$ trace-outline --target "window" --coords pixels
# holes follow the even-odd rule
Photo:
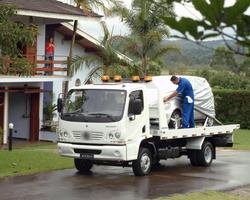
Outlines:
[[[134,91],[130,93],[129,98],[129,104],[128,115],[130,116],[132,112],[131,111],[132,108],[131,103],[133,100],[140,99],[142,102],[142,107],[143,107],[142,111],[144,108],[143,94],[142,90],[136,90],[138,91]]]

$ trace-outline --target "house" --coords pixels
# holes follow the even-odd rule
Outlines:
[[[29,77],[20,77],[15,75],[15,73],[11,75],[7,75],[0,71],[0,126],[3,130],[3,143],[6,144],[8,136],[8,124],[13,122],[14,128],[13,137],[33,141],[38,141],[41,135],[41,128],[43,124],[43,112],[44,102],[56,101],[56,98],[51,99],[50,95],[51,91],[56,97],[60,93],[64,92],[64,84],[69,80],[69,87],[84,80],[84,76],[87,76],[91,68],[84,68],[80,71],[71,79],[67,75],[67,71],[71,57],[75,55],[84,55],[90,53],[98,53],[99,45],[98,41],[93,38],[89,35],[77,28],[77,21],[83,22],[87,20],[99,21],[101,16],[91,12],[85,13],[82,10],[70,5],[54,0],[0,0],[0,5],[4,3],[15,4],[18,8],[17,13],[13,20],[26,24],[27,26],[32,25],[37,27],[38,32],[36,36],[36,41],[34,45],[25,47],[23,51],[28,60],[35,65],[33,75]],[[49,61],[45,59],[45,44],[49,37],[53,37],[55,42],[54,61]],[[46,67],[46,64],[52,64],[51,68]]]

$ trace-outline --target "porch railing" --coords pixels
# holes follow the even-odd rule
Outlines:
[[[27,56],[26,54],[25,58],[26,57],[30,64],[31,64],[32,68],[29,69],[24,66],[13,66],[13,62],[9,59],[5,58],[2,65],[0,69],[0,74],[5,75],[14,75],[14,76],[26,74],[23,71],[30,70],[28,73],[32,76],[41,75],[49,76],[52,75],[57,75],[66,76],[67,74],[67,67],[69,60],[70,59],[66,56],[54,56],[53,60],[46,60],[44,55],[33,56]]]

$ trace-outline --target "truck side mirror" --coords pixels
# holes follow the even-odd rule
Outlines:
[[[57,103],[57,109],[58,113],[61,113],[62,112],[63,102],[62,98],[58,98]]]
[[[142,100],[140,99],[136,99],[131,102],[132,103],[131,106],[132,106],[131,110],[131,114],[136,115],[140,115],[142,111],[143,107]]]

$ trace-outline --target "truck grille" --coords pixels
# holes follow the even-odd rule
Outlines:
[[[79,140],[97,141],[102,140],[104,136],[104,133],[102,132],[97,132],[81,131],[73,131],[73,135],[74,139]]]
[[[93,154],[101,154],[101,150],[97,150],[87,149],[74,149],[74,152],[77,153]]]

